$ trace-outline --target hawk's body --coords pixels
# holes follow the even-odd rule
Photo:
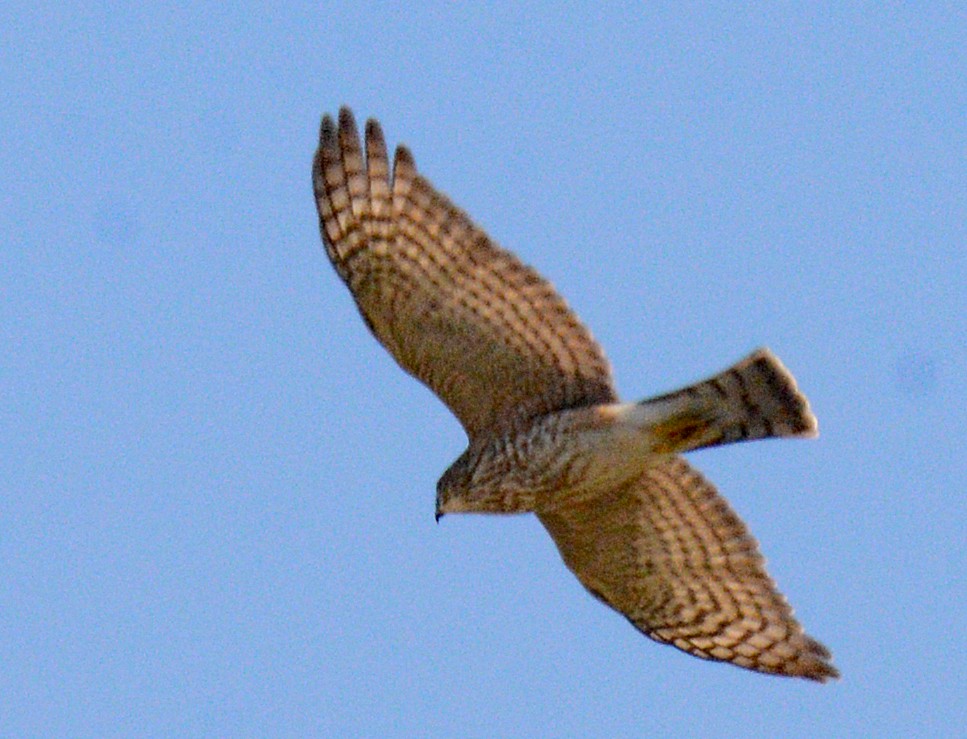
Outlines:
[[[619,404],[604,353],[550,285],[533,270],[499,247],[417,172],[408,149],[397,147],[392,174],[382,133],[376,121],[367,122],[365,157],[351,113],[343,108],[337,125],[325,116],[312,174],[324,243],[334,266],[350,289],[368,326],[404,369],[428,385],[460,419],[471,443],[438,483],[437,516],[451,512],[536,513],[553,538],[566,564],[594,595],[623,614],[646,635],[698,656],[765,672],[824,680],[837,675],[824,646],[805,635],[765,570],[756,543],[722,497],[678,454],[692,449],[755,438],[815,435],[816,422],[792,377],[772,354],[763,349],[712,379],[677,392],[635,404]]]

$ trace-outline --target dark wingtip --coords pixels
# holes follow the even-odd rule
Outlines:
[[[382,130],[378,120],[372,118],[367,119],[365,129],[367,137],[382,137]]]
[[[376,119],[371,118],[366,121],[365,130],[365,136],[368,146],[372,147],[377,142],[381,147],[384,147],[384,138],[381,126]]]
[[[335,141],[335,136],[336,130],[334,121],[331,115],[327,113],[323,115],[323,116],[320,126],[319,138],[320,142],[320,146],[325,146]]]
[[[835,680],[840,678],[840,674],[838,670],[829,663],[822,662],[815,665],[812,665],[797,676],[820,683],[825,683],[831,680]]]
[[[826,646],[811,637],[804,635],[807,651],[803,654],[799,664],[799,668],[793,675],[821,683],[840,678],[840,673],[831,663],[832,654]]]
[[[339,111],[339,115],[338,138],[343,148],[357,148],[359,144],[359,138],[355,118],[350,108],[346,106],[342,106]]]
[[[324,178],[323,171],[327,160],[331,160],[337,148],[337,136],[335,124],[332,116],[327,113],[322,118],[319,133],[319,143],[313,159],[312,170],[313,187],[317,200],[321,197],[324,191]]]
[[[397,146],[395,153],[394,164],[394,168],[400,168],[415,169],[415,161],[409,148],[405,145],[402,144]]]
[[[340,128],[347,128],[355,126],[355,119],[352,111],[350,107],[346,105],[342,105],[339,109],[338,115]]]

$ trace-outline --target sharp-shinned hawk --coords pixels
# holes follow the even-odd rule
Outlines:
[[[468,448],[444,474],[437,486],[436,512],[535,513],[555,542],[564,561],[586,588],[649,637],[700,657],[763,672],[822,681],[839,676],[824,645],[806,635],[767,573],[755,540],[716,489],[679,454],[704,447],[768,437],[811,437],[817,433],[816,421],[792,376],[772,353],[763,348],[707,381],[632,405],[619,402],[603,351],[547,281],[493,241],[417,171],[408,148],[397,147],[391,172],[384,137],[376,120],[366,122],[364,154],[351,111],[342,108],[337,123],[325,115],[312,173],[323,241],[333,265],[350,290],[369,329],[405,370],[430,387],[459,419],[469,438]]]

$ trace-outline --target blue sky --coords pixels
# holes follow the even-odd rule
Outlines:
[[[250,5],[7,4],[0,14],[0,232],[0,734],[7,736],[338,736],[940,735],[967,724],[963,686],[965,613],[967,290],[967,17],[957,3],[705,4],[457,4],[334,3]],[[797,376],[821,422],[818,441],[763,442],[691,455],[750,525],[776,579],[810,633],[830,646],[843,679],[821,687],[702,662],[650,642],[583,592],[534,518],[433,517],[434,482],[466,443],[460,427],[430,392],[400,371],[367,331],[322,251],[308,173],[321,114],[343,104],[381,120],[389,142],[410,144],[420,169],[502,243],[549,277],[605,346],[624,397],[641,398],[705,377],[761,345],[770,345]]]

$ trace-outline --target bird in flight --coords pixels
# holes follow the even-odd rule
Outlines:
[[[591,594],[618,612],[648,637],[696,656],[766,673],[824,681],[838,676],[828,649],[805,633],[767,573],[757,543],[723,497],[680,454],[706,447],[761,438],[816,436],[817,422],[791,374],[768,349],[760,349],[707,381],[636,403],[620,402],[602,349],[549,283],[511,253],[499,247],[469,217],[417,171],[409,149],[397,146],[391,169],[383,134],[376,120],[366,122],[364,151],[353,115],[344,106],[337,120],[324,115],[311,173],[323,242],[334,268],[349,289],[367,326],[403,369],[427,385],[459,419],[469,438],[468,448],[444,473],[437,485],[436,513],[535,513],[556,544],[564,562]]]

